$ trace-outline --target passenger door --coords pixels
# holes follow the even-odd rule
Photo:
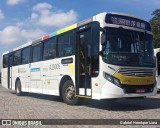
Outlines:
[[[77,81],[76,79],[77,84],[76,89],[76,94],[78,95],[87,96],[91,96],[91,44],[92,40],[91,35],[92,37],[91,29],[87,29],[77,33],[77,44],[78,50],[77,67],[77,71],[76,75]]]

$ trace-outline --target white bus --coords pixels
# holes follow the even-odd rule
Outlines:
[[[160,90],[160,48],[156,48],[158,49],[154,49],[154,53],[156,60],[156,80],[158,91]]]
[[[65,103],[72,105],[77,104],[80,97],[95,99],[99,100],[104,99],[151,96],[156,94],[157,88],[155,82],[156,79],[155,72],[154,53],[152,43],[152,34],[150,25],[148,22],[136,17],[129,15],[118,13],[101,13],[79,23],[70,26],[23,45],[3,54],[2,71],[2,85],[7,88],[15,90],[17,95],[21,95],[24,92],[39,93],[60,96],[62,97]]]

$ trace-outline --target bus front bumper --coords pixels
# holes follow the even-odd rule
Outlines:
[[[138,93],[130,91],[126,91],[126,89],[124,86],[123,88],[113,84],[114,83],[111,83],[108,81],[102,86],[101,91],[101,99],[105,99],[116,98],[120,98],[135,97],[139,97],[152,96],[156,95],[157,91],[157,86],[155,85],[153,85],[152,90],[151,92],[140,92]],[[139,87],[135,85],[136,86],[132,86],[132,90],[136,89]],[[145,88],[145,85],[144,85],[139,88]],[[126,87],[130,87],[129,85]]]

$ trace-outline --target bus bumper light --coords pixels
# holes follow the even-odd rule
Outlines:
[[[103,72],[103,75],[105,79],[116,85],[120,87],[121,83],[120,85],[120,80],[112,76],[105,72]]]

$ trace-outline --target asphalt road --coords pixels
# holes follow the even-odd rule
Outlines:
[[[1,86],[0,87],[0,119],[160,119],[160,94],[157,94],[157,95],[153,97],[149,97],[142,99],[118,99],[115,103],[109,104],[106,103],[101,101],[91,100],[87,100],[85,104],[80,105],[76,106],[71,106],[64,103],[63,103],[59,97],[37,94],[30,94],[26,93],[22,96],[16,96],[16,95],[13,91],[9,90],[6,89]],[[86,127],[93,128],[89,125],[85,126],[77,125],[79,126],[71,125],[59,125],[57,126],[53,125],[49,127],[74,127],[73,128],[77,127],[81,128]],[[135,127],[139,128],[140,127],[148,127],[148,128],[152,127],[159,128],[160,126],[160,125],[146,126],[137,126],[137,125],[133,127]],[[93,127],[118,127],[116,125],[114,126],[107,126],[97,125]],[[134,126],[128,125],[120,125],[120,127],[132,127]],[[0,126],[1,127],[16,127],[14,126]],[[44,127],[48,127],[50,126],[42,126]],[[36,127],[40,127],[38,126],[33,126]],[[29,126],[24,126],[27,127]]]

